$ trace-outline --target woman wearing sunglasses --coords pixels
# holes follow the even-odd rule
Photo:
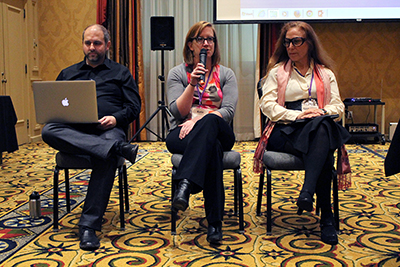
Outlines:
[[[173,197],[172,209],[185,211],[189,205],[189,195],[203,191],[205,211],[208,224],[207,241],[211,243],[219,243],[222,239],[222,222],[224,211],[224,204],[225,198],[223,180],[223,151],[230,151],[234,144],[235,138],[231,125],[238,97],[238,91],[236,79],[232,70],[219,64],[220,55],[216,32],[212,24],[208,22],[202,21],[192,26],[187,34],[183,52],[184,62],[169,71],[167,83],[167,94],[170,110],[172,114],[171,121],[171,129],[166,139],[166,146],[171,153],[176,153],[184,155],[174,178],[178,183],[178,187]]]
[[[344,105],[341,100],[338,85],[334,74],[331,70],[333,63],[323,48],[316,34],[310,25],[304,22],[287,22],[282,29],[273,54],[267,67],[267,74],[263,79],[263,94],[259,102],[261,110],[267,117],[267,123],[255,154],[255,171],[259,173],[262,162],[262,156],[265,149],[273,151],[290,153],[298,156],[303,159],[305,170],[305,179],[297,201],[298,213],[301,214],[303,210],[312,211],[313,207],[314,193],[316,193],[321,209],[321,216],[320,221],[322,241],[328,244],[337,244],[338,240],[335,228],[330,199],[332,173],[334,161],[334,151],[342,146],[350,137],[347,131],[333,120],[332,115],[341,117],[344,110]]]

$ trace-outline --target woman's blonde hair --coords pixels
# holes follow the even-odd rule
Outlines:
[[[220,60],[220,54],[217,37],[215,29],[212,23],[204,21],[200,21],[193,25],[189,30],[186,36],[185,41],[185,45],[183,51],[183,55],[185,63],[189,65],[193,65],[194,63],[194,57],[193,53],[190,49],[189,47],[189,43],[199,36],[199,34],[205,29],[203,28],[210,27],[213,31],[215,40],[214,41],[214,53],[212,56],[212,66],[219,64]]]

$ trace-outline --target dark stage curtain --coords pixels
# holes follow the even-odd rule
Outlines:
[[[142,61],[142,54],[139,45],[142,42],[140,28],[141,23],[140,18],[140,1],[132,0],[98,0],[97,5],[97,23],[101,24],[109,30],[111,42],[110,55],[110,59],[111,59],[129,68],[138,86],[142,102],[142,109],[139,117],[131,126],[128,138],[130,139],[135,133],[140,126],[140,121],[145,121],[145,111],[144,86],[141,77],[143,76],[142,72],[143,68]],[[146,132],[144,129],[140,134],[138,138],[141,140],[146,140]]]
[[[279,36],[280,30],[283,24],[279,23],[273,23],[271,24],[261,24],[259,25],[260,29],[260,39],[259,37],[260,43],[260,76],[261,78],[265,76],[266,74],[266,70],[268,63],[269,59],[273,53],[275,49],[276,42]]]
[[[97,24],[102,24],[100,25],[107,26],[103,23],[105,23],[107,15],[107,0],[97,0]]]

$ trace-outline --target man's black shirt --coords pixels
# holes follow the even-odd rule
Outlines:
[[[128,68],[111,60],[106,58],[104,63],[94,68],[86,64],[85,60],[69,67],[61,71],[56,80],[94,80],[96,84],[98,111],[99,119],[105,116],[114,116],[117,121],[117,127],[120,127],[126,130],[128,126],[133,120],[137,118],[140,112],[141,106],[140,96],[138,92],[137,86]]]

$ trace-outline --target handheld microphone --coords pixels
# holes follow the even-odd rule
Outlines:
[[[201,62],[204,66],[205,68],[206,64],[207,54],[207,50],[204,48],[202,48],[200,52],[200,56],[199,54],[200,60],[200,64]],[[200,79],[201,81],[205,81],[205,74],[201,74]]]

